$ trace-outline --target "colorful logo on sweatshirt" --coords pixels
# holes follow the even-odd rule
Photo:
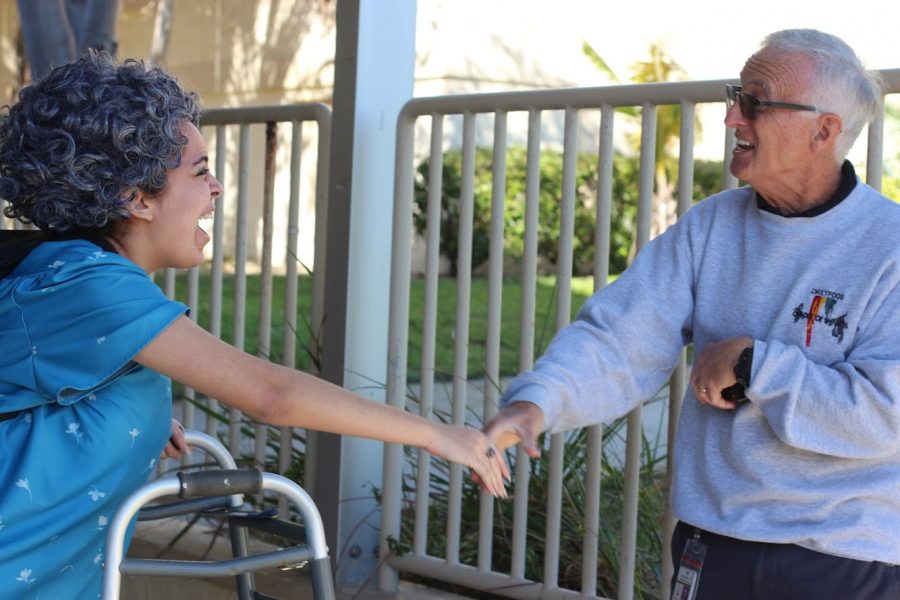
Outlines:
[[[835,307],[844,297],[842,293],[816,288],[810,290],[812,297],[808,311],[804,310],[804,303],[799,304],[794,310],[792,314],[795,323],[804,320],[806,328],[805,339],[805,346],[810,347],[813,327],[816,323],[821,323],[831,328],[831,335],[836,339],[837,343],[842,343],[845,330],[847,326],[846,313],[839,316],[833,316]]]

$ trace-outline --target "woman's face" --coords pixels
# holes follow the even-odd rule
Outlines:
[[[188,268],[199,265],[204,258],[203,249],[210,240],[209,236],[200,226],[199,221],[211,217],[215,207],[213,199],[222,193],[222,184],[209,172],[207,151],[202,135],[193,124],[186,122],[180,130],[189,141],[182,151],[181,162],[178,167],[169,171],[165,190],[159,196],[145,199],[153,218],[146,223],[150,234],[146,268],[150,271],[165,267]]]

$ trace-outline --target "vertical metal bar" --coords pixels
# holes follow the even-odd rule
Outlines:
[[[404,407],[407,376],[410,271],[410,243],[409,236],[412,226],[412,206],[414,186],[414,163],[413,152],[415,119],[402,109],[397,123],[393,221],[388,363],[386,371],[386,404],[397,407]],[[402,450],[401,444],[385,444],[384,452],[382,524],[379,551],[383,558],[391,555],[391,541],[400,539],[400,525]],[[379,590],[397,590],[398,574],[385,560],[379,570]]]
[[[729,189],[737,187],[738,183],[738,179],[730,172],[730,164],[732,157],[732,153],[736,146],[736,139],[734,129],[726,128],[725,139],[725,144],[723,160],[723,189]]]
[[[176,295],[176,281],[177,271],[173,268],[166,268],[164,271],[164,282],[163,287],[165,295],[170,299],[175,299]],[[183,398],[173,399],[173,403],[184,410],[186,402]],[[157,474],[161,475],[164,473],[162,461],[157,463]]]
[[[328,182],[331,160],[331,118],[330,113],[321,115],[316,121],[319,130],[316,142],[318,150],[316,169],[316,204],[315,245],[313,261],[310,318],[311,325],[309,347],[315,356],[316,364],[311,365],[309,370],[313,373],[321,373],[322,349],[322,334],[325,327],[325,275],[328,271],[327,266],[328,218]],[[319,433],[308,429],[306,433],[306,454],[303,458],[305,469],[306,488],[314,497],[318,496],[316,486],[319,445],[318,439]]]
[[[668,424],[667,429],[666,480],[667,499],[663,527],[663,538],[661,562],[662,573],[660,591],[660,600],[669,600],[671,590],[668,584],[673,574],[673,568],[670,542],[675,523],[671,505],[671,498],[667,496],[672,487],[672,476],[674,464],[674,445],[677,423],[687,379],[686,351],[682,349],[678,363],[669,382]],[[678,197],[677,202],[677,212],[679,219],[693,205],[693,197],[694,163],[693,159],[695,104],[687,101],[682,101],[681,106]]]
[[[525,219],[523,244],[521,316],[520,321],[519,371],[523,372],[531,369],[534,363],[534,351],[537,257],[537,237],[539,206],[541,123],[541,110],[531,109],[528,115],[528,126],[525,191]],[[515,484],[513,502],[513,520],[511,562],[511,577],[523,579],[525,575],[525,553],[527,541],[527,523],[530,471],[530,459],[519,444],[516,450],[515,465]]]
[[[494,116],[494,134],[492,160],[492,191],[489,247],[488,306],[485,347],[485,372],[483,410],[482,414],[483,424],[488,422],[496,415],[500,384],[500,352],[504,231],[504,208],[506,192],[506,155],[507,115],[505,111],[497,111]],[[491,571],[494,499],[492,495],[481,493],[480,501],[478,555],[478,569],[484,571]]]
[[[188,270],[187,279],[187,303],[191,310],[190,317],[193,322],[198,322],[200,306],[199,305],[199,267],[193,267]],[[181,423],[187,429],[195,429],[195,415],[194,404],[196,397],[195,389],[185,386],[184,391],[185,400],[182,403],[182,418]]]
[[[622,543],[620,548],[618,598],[622,600],[629,600],[633,598],[639,488],[640,483],[642,426],[642,407],[640,404],[628,414],[624,482]],[[656,106],[644,102],[642,110],[641,153],[640,163],[637,226],[637,250],[640,251],[649,240],[653,190],[656,131]]]
[[[867,147],[866,180],[867,185],[880,192],[882,188],[882,181],[884,133],[884,98],[882,96],[879,109],[874,119],[869,124],[867,130]]]
[[[599,290],[606,286],[609,276],[613,171],[613,159],[615,151],[613,138],[614,120],[614,107],[605,103],[601,108],[601,123],[599,141],[598,168],[598,182],[595,231],[594,265],[594,291]],[[598,539],[600,524],[600,501],[603,437],[603,424],[598,424],[588,428],[587,467],[585,489],[586,500],[584,508],[584,531],[582,543],[582,569],[581,590],[583,594],[596,595],[597,581]]]
[[[557,331],[567,325],[571,319],[571,287],[573,251],[578,126],[577,119],[578,114],[575,109],[567,108],[565,112],[562,184],[562,194],[560,210],[560,229],[557,268],[556,297],[556,320],[555,327]],[[545,544],[544,577],[544,590],[552,590],[558,588],[560,528],[562,501],[562,477],[565,448],[563,433],[552,434],[550,448],[547,517]]]
[[[432,415],[434,392],[438,291],[440,259],[440,242],[443,154],[443,115],[433,113],[429,160],[429,183],[426,219],[426,259],[424,289],[424,303],[419,408],[421,416],[430,419]],[[431,456],[425,449],[421,448],[417,450],[417,480],[416,511],[413,548],[416,555],[425,555],[427,543]]]
[[[212,270],[210,274],[210,317],[209,330],[215,336],[221,339],[222,297],[224,262],[224,225],[226,218],[224,204],[227,191],[226,183],[227,137],[227,128],[219,124],[216,128],[216,176],[223,188],[223,193],[215,199],[215,207],[213,227],[213,249]],[[217,417],[220,409],[218,401],[210,396],[207,400],[207,412],[206,433],[214,437],[218,429],[219,421]]]
[[[639,252],[650,239],[650,226],[653,210],[652,206],[655,164],[655,150],[657,115],[655,106],[648,103],[643,103],[642,109],[641,153],[640,158],[638,211],[636,234],[637,249]]]
[[[693,153],[696,112],[694,103],[689,101],[681,101],[680,106],[680,135],[679,158],[679,176],[677,206],[678,217],[682,216],[693,204],[694,158]]]
[[[176,294],[176,279],[177,271],[173,268],[166,268],[165,271],[164,284],[164,288],[166,296],[171,299],[174,299]]]
[[[274,196],[277,138],[277,123],[267,121],[265,131],[264,180],[262,211],[263,226],[262,231],[259,310],[257,341],[257,356],[271,361],[271,333],[272,311],[272,250],[274,227]],[[268,425],[259,422],[255,425],[254,444],[254,462],[259,469],[265,470],[268,435]]]
[[[282,364],[290,368],[296,368],[298,289],[298,269],[299,205],[302,150],[302,122],[292,122],[291,126],[290,185],[286,231],[284,313]],[[293,428],[285,426],[279,429],[278,473],[284,475],[290,467],[293,447]],[[286,515],[287,505],[286,499],[279,497],[279,511]]]
[[[324,327],[325,275],[327,271],[327,247],[329,180],[331,153],[331,114],[326,112],[317,118],[318,134],[318,145],[316,179],[314,257],[311,290],[311,305],[310,320],[311,326],[309,347],[314,354],[316,364],[311,365],[310,372],[317,374],[321,372],[322,348],[322,335]],[[304,474],[306,487],[315,498],[317,496],[318,432],[307,430],[304,461],[305,469]]]
[[[460,426],[465,422],[468,376],[468,340],[469,336],[473,218],[474,212],[475,125],[475,113],[465,112],[463,120],[462,155],[457,265],[456,321],[454,345],[454,370],[452,386],[452,422]],[[451,463],[450,468],[446,556],[449,564],[459,563],[460,530],[462,501],[462,484],[463,466],[457,463]]]
[[[247,236],[248,226],[250,137],[250,125],[241,123],[240,130],[238,166],[238,204],[236,214],[234,297],[232,344],[242,351],[245,346],[246,288]],[[233,455],[240,455],[241,451],[240,443],[241,439],[240,431],[242,416],[237,408],[231,407],[229,411],[229,429],[228,448]]]
[[[316,177],[315,223],[314,263],[312,277],[311,320],[315,339],[313,346],[318,351],[318,358],[321,359],[320,346],[324,315],[324,281],[327,265],[327,255],[326,251],[328,212],[328,184],[330,157],[331,121],[327,114],[317,120],[318,130],[318,147]]]

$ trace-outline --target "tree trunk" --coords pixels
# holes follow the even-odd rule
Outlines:
[[[150,61],[158,65],[164,64],[170,38],[173,4],[172,0],[157,0],[157,7],[150,53]]]
[[[29,66],[32,80],[39,79],[53,67],[70,62],[75,57],[76,45],[76,36],[72,29],[64,0],[17,0],[25,51]]]
[[[105,51],[115,56],[119,44],[115,38],[115,28],[119,0],[86,0],[84,11],[82,25],[76,29],[80,34],[78,38],[78,57],[89,48]]]
[[[32,80],[40,79],[52,68],[72,61],[89,48],[104,50],[112,54],[116,52],[117,44],[114,37],[118,0],[16,0],[18,8],[26,56]]]
[[[663,233],[670,226],[674,223],[677,218],[677,204],[674,195],[674,187],[669,181],[664,168],[660,168],[656,170],[655,178],[656,180],[656,188],[652,201],[654,217],[651,226],[651,238]]]

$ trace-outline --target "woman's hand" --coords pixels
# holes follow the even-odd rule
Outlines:
[[[425,449],[431,453],[451,461],[466,465],[474,471],[473,477],[481,484],[483,490],[497,497],[506,498],[507,494],[504,481],[509,479],[509,469],[503,453],[497,450],[483,432],[473,428],[433,423],[434,433],[432,440]]]
[[[188,454],[190,450],[185,438],[184,429],[178,421],[173,418],[171,426],[172,433],[167,443],[160,456],[160,459],[170,458],[175,459],[181,458],[184,454]]]

